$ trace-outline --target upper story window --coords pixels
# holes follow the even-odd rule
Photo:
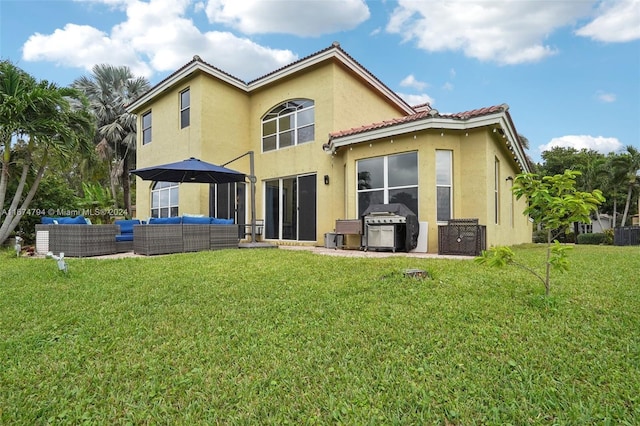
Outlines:
[[[152,142],[152,114],[150,110],[142,115],[142,145]]]
[[[186,89],[180,93],[180,122],[181,128],[189,127],[190,123],[190,89]]]
[[[307,99],[295,99],[286,102],[274,108],[265,115],[262,120],[262,143],[263,151],[268,151],[275,150],[312,141],[315,139],[315,124],[314,101]]]

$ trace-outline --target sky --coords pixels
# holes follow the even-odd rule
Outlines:
[[[529,156],[540,163],[542,152],[556,146],[592,149],[603,153],[623,151],[629,144],[640,149],[640,0],[211,0],[0,0],[0,57],[11,62],[38,79],[66,86],[81,76],[89,75],[94,64],[126,65],[155,85],[195,56],[247,82],[330,46],[335,40],[351,56],[412,106],[428,102],[441,113],[453,113],[507,103],[518,133],[530,141]]]

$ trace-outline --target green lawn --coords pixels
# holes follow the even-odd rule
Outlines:
[[[60,274],[53,260],[9,257],[9,252],[0,253],[0,424],[374,424],[637,424],[640,420],[640,247],[577,246],[570,256],[571,272],[552,277],[551,297],[543,298],[544,286],[531,275],[518,269],[492,269],[467,260],[422,259],[399,257],[381,259],[339,258],[285,250],[236,250],[113,260],[69,259],[69,275]],[[540,265],[545,254],[541,247],[516,247],[517,256]],[[434,277],[430,280],[403,277],[405,268],[424,268]]]

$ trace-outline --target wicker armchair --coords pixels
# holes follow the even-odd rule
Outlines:
[[[44,234],[48,233],[48,251],[58,254],[62,252],[68,257],[87,257],[112,254],[116,252],[116,241],[115,237],[119,228],[115,225],[75,225],[57,224],[55,225],[36,225],[36,234],[40,233],[41,238],[44,238]]]
[[[183,236],[181,224],[146,224],[144,225],[134,225],[134,252],[138,254],[149,255],[178,253],[183,251]]]
[[[210,237],[209,248],[211,250],[233,248],[238,248],[239,241],[238,228],[236,225],[221,225],[213,224],[209,226]]]

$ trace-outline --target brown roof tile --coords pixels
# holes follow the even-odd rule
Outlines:
[[[440,114],[437,110],[433,109],[422,111],[399,118],[383,121],[345,130],[334,132],[330,134],[330,139],[342,137],[379,129],[401,124],[408,123],[428,118],[446,118],[456,120],[465,120],[508,110],[506,103],[501,105],[493,106],[462,112],[450,114]]]

